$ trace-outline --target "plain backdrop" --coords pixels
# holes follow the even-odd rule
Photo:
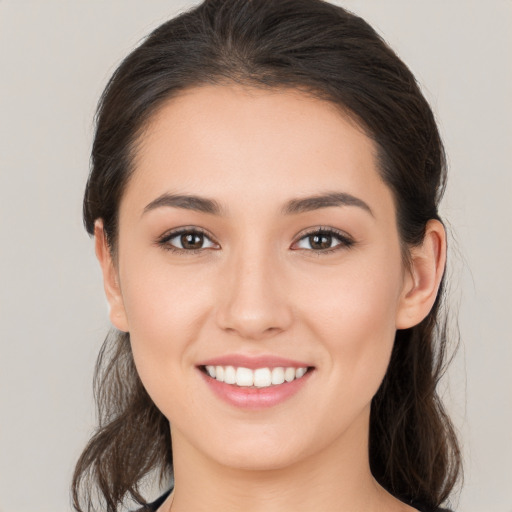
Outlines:
[[[95,104],[109,76],[120,61],[152,28],[193,3],[185,0],[0,0],[0,512],[54,512],[71,510],[68,491],[73,466],[95,423],[91,384],[94,360],[108,327],[107,309],[92,244],[81,225],[81,200],[87,174]],[[445,380],[445,397],[461,436],[466,466],[466,482],[455,508],[463,512],[512,512],[512,338],[511,334],[512,174],[511,163],[512,109],[512,2],[508,0],[349,0],[339,3],[364,17],[377,29],[412,69],[437,115],[450,161],[450,180],[442,211],[456,236],[451,241],[452,303],[458,308],[462,345]]]

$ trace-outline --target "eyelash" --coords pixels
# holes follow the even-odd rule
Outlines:
[[[305,250],[309,252],[316,253],[317,257],[333,253],[344,248],[346,249],[351,247],[356,243],[353,239],[344,233],[329,227],[325,227],[321,226],[313,229],[302,234],[294,245],[298,243],[302,240],[315,235],[320,236],[327,236],[336,239],[339,243],[331,248],[321,250],[309,249],[293,249],[296,250]],[[165,250],[175,253],[186,255],[192,255],[197,254],[210,248],[188,249],[181,249],[170,244],[171,240],[185,234],[201,235],[208,239],[212,243],[218,245],[208,233],[200,228],[194,227],[186,227],[171,231],[165,234],[157,240],[157,244]]]
[[[190,249],[183,249],[175,247],[169,243],[171,240],[185,234],[203,235],[207,239],[211,240],[212,238],[207,232],[199,228],[195,227],[185,227],[179,229],[168,232],[161,237],[157,241],[157,245],[161,246],[165,250],[175,253],[181,254],[192,255],[199,253],[208,248]]]
[[[343,232],[330,227],[321,226],[303,233],[295,244],[306,238],[311,237],[315,235],[320,236],[327,236],[336,239],[339,243],[330,248],[321,250],[307,249],[303,249],[311,252],[318,256],[324,256],[338,251],[342,249],[347,249],[353,246],[356,243],[353,239]]]

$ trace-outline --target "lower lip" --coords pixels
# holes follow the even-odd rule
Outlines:
[[[243,387],[224,383],[210,377],[202,371],[198,370],[209,387],[216,395],[229,404],[236,407],[246,409],[262,409],[275,406],[285,401],[297,393],[306,383],[313,372],[310,368],[304,376],[298,379],[278,385],[273,385],[265,388]]]

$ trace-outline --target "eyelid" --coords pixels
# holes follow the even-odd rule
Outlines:
[[[309,252],[319,256],[328,254],[340,250],[349,248],[357,242],[349,235],[347,233],[332,227],[324,226],[316,226],[318,227],[311,228],[299,234],[292,245],[292,250],[297,250]],[[315,250],[316,249],[309,249],[299,248],[293,249],[293,245],[295,245],[303,239],[316,234],[323,234],[331,236],[337,239],[340,243],[331,248]]]
[[[173,246],[169,243],[172,239],[184,234],[188,233],[201,234],[213,244],[219,247],[214,249],[220,248],[220,245],[211,234],[204,229],[196,226],[181,226],[183,227],[174,228],[166,232],[156,240],[156,245],[160,246],[166,250],[182,254],[191,255],[199,253],[212,247],[205,247],[197,249],[185,249]]]

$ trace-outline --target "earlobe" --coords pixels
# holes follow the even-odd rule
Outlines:
[[[95,222],[94,237],[95,235],[95,251],[102,270],[105,294],[110,307],[110,319],[113,325],[118,329],[125,332],[129,331],[127,319],[117,273],[107,241],[103,225],[103,221],[98,218]]]
[[[440,221],[433,219],[427,223],[425,235],[422,245],[411,248],[410,259],[411,263],[406,276],[397,312],[396,323],[396,329],[406,329],[418,324],[427,316],[435,302],[446,264],[446,233],[444,227]]]

